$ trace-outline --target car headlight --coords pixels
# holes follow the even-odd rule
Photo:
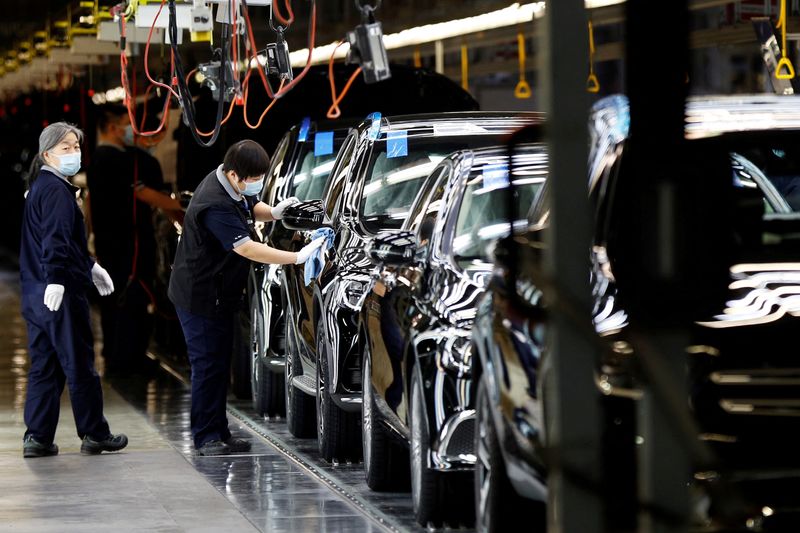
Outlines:
[[[469,377],[471,373],[472,343],[468,334],[462,333],[455,333],[447,335],[440,359],[441,366],[449,370],[457,373],[459,377]]]

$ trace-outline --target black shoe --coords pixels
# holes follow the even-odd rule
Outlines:
[[[196,450],[196,454],[199,456],[210,456],[227,455],[232,453],[232,449],[224,442],[219,440],[214,440],[206,443]]]
[[[247,440],[243,439],[235,438],[232,437],[224,442],[229,448],[231,453],[238,453],[249,452],[251,449],[251,442]]]
[[[30,435],[25,437],[23,444],[23,458],[33,458],[50,456],[54,456],[58,454],[59,450],[58,446],[54,443],[47,445],[40,442],[35,439]]]
[[[115,452],[121,450],[126,447],[128,443],[128,439],[126,435],[122,434],[114,435],[112,434],[103,440],[98,441],[93,439],[87,435],[84,438],[81,447],[81,454],[86,455],[97,455],[104,451],[109,452]]]

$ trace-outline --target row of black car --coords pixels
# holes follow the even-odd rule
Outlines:
[[[543,528],[546,497],[545,422],[539,399],[545,382],[547,314],[539,272],[548,224],[547,154],[539,138],[509,150],[505,143],[509,133],[544,122],[538,113],[471,113],[385,117],[375,114],[357,124],[303,122],[290,130],[277,148],[262,196],[270,204],[295,195],[303,201],[288,211],[282,223],[260,228],[265,240],[279,248],[298,249],[313,230],[330,236],[321,266],[254,266],[249,286],[251,349],[239,354],[233,389],[244,396],[249,383],[256,409],[265,416],[284,416],[293,435],[316,438],[324,460],[363,460],[367,484],[376,491],[410,488],[417,520],[423,525],[477,522],[479,531],[504,531],[521,521]],[[698,437],[714,446],[727,469],[693,481],[698,498],[693,522],[708,529],[781,520],[798,501],[784,492],[751,488],[766,477],[797,480],[797,455],[783,433],[798,413],[796,383],[800,370],[788,340],[800,307],[792,189],[800,178],[800,154],[793,143],[800,125],[796,100],[766,97],[741,100],[695,100],[688,107],[688,133],[700,154],[710,138],[730,154],[731,186],[741,215],[730,229],[741,253],[730,270],[732,297],[719,303],[718,314],[701,320],[688,310],[681,318],[697,332],[687,356],[691,406],[703,433]],[[621,165],[630,121],[625,97],[610,97],[595,104],[590,125],[592,145],[588,193],[597,218],[590,264],[587,260],[595,302],[594,326],[608,349],[597,366],[596,382],[614,422],[612,440],[620,476],[630,476],[631,490],[619,494],[635,507],[635,475],[625,465],[636,456],[635,404],[643,386],[637,363],[637,345],[629,337],[625,295],[614,276],[616,258],[627,254],[617,236],[624,218],[626,177]],[[708,481],[727,482],[751,496],[737,514],[717,512],[723,504],[706,505]]]

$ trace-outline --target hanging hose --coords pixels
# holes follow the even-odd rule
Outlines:
[[[152,131],[141,131],[135,117],[135,95],[131,93],[127,70],[128,61],[125,53],[126,39],[126,31],[127,25],[125,16],[120,16],[121,6],[115,6],[110,12],[115,16],[119,16],[120,30],[121,39],[120,40],[120,61],[121,83],[125,93],[125,97],[124,104],[128,112],[129,119],[133,130],[136,135],[143,136],[152,136],[157,134],[164,129],[168,120],[169,107],[171,95],[168,91],[166,96],[162,112],[162,120],[157,129]],[[149,78],[147,62],[145,62],[145,70]],[[150,31],[149,40],[152,35],[155,21]],[[148,94],[153,85],[149,85],[146,94]],[[174,63],[171,62],[171,70],[174,70]],[[157,85],[167,87],[161,83]],[[144,123],[144,117],[141,122]]]
[[[775,75],[777,79],[784,80],[789,80],[795,77],[795,71],[792,63],[787,54],[787,29],[786,0],[781,0],[781,3],[779,19],[776,27],[781,29],[781,40],[782,44],[781,49],[781,58],[776,67],[776,71]]]
[[[179,101],[185,116],[186,122],[196,142],[203,147],[209,147],[215,144],[221,130],[225,103],[225,95],[229,86],[227,69],[228,55],[227,56],[231,27],[225,23],[222,30],[220,68],[221,76],[219,98],[214,128],[209,141],[205,142],[196,127],[194,103],[188,88],[182,62],[177,47],[178,33],[175,0],[168,0],[169,14],[169,36],[174,65],[174,78],[178,84]]]
[[[589,43],[589,74],[587,80],[587,91],[591,93],[598,93],[600,90],[600,86],[599,81],[594,71],[594,67],[595,43],[593,29],[593,24],[590,19],[588,23]]]
[[[341,94],[337,96],[336,91],[334,74],[333,70],[334,60],[336,52],[343,42],[339,42],[335,47],[330,57],[328,73],[332,99],[332,104],[327,112],[326,117],[330,119],[335,119],[341,117],[341,112],[339,105],[349,91],[351,86],[355,80],[362,71],[362,67],[358,67],[353,73],[346,84]]]
[[[521,30],[517,35],[519,66],[519,80],[514,91],[514,96],[518,99],[529,99],[532,95],[532,91],[530,86],[526,79],[526,57],[525,38],[524,34]]]

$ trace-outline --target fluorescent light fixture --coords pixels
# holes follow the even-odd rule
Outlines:
[[[519,25],[532,22],[534,18],[540,18],[544,15],[545,1],[523,4],[515,3],[506,8],[472,17],[414,27],[384,36],[384,44],[388,50],[414,46],[499,28]],[[328,62],[336,46],[336,42],[326,45],[316,47],[313,52],[311,62],[317,64]],[[308,48],[290,53],[292,67],[304,66],[308,58]],[[593,9],[622,3],[626,0],[585,0],[586,9]],[[344,58],[349,50],[349,43],[344,43],[336,52],[336,59]]]

